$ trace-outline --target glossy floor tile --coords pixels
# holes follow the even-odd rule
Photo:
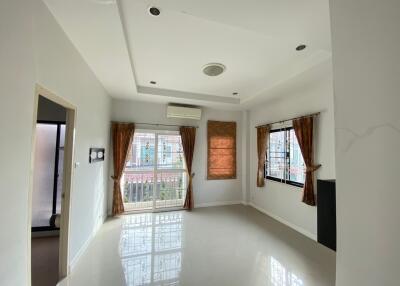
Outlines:
[[[335,253],[252,208],[237,205],[223,207],[203,208],[188,212],[183,211],[148,214],[127,215],[117,219],[111,219],[104,225],[77,265],[69,278],[60,285],[79,286],[83,285],[112,286],[167,285],[202,286],[331,286],[335,285]]]

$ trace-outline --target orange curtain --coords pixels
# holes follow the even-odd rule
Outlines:
[[[257,187],[261,187],[265,186],[265,170],[266,152],[268,139],[269,135],[270,127],[268,124],[268,126],[258,127],[257,130],[257,151],[258,157],[257,178]]]
[[[113,123],[112,126],[113,152],[114,174],[111,178],[114,180],[112,212],[113,216],[121,214],[124,212],[124,208],[121,190],[120,184],[122,175],[125,165],[128,153],[132,143],[135,127],[134,123]]]
[[[189,176],[189,181],[185,200],[184,204],[184,208],[189,210],[193,209],[194,205],[193,192],[192,180],[194,176],[194,173],[192,173],[192,165],[195,143],[196,131],[196,127],[180,127],[180,132],[182,143],[186,164],[188,176]]]
[[[314,183],[313,177],[314,173],[321,165],[314,165],[313,142],[313,124],[314,118],[311,116],[293,120],[293,125],[298,142],[305,162],[306,168],[306,175],[303,193],[303,197],[302,201],[308,205],[315,206]]]
[[[207,129],[208,143],[207,176],[207,180],[224,179],[236,179],[236,122],[208,121]]]

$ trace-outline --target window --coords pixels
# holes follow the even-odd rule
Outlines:
[[[208,150],[207,173],[207,179],[236,179],[236,122],[230,122],[208,121]]]
[[[181,138],[178,132],[147,132],[135,131],[132,145],[124,171],[123,184],[123,198],[126,210],[158,209],[160,208],[179,207],[183,206],[187,182],[186,167],[184,161],[184,156],[181,142]]]
[[[267,147],[267,158],[265,166],[265,178],[301,187],[303,187],[305,179],[305,165],[297,139],[293,127],[289,127],[287,128],[274,130],[270,131],[269,139],[269,143]]]

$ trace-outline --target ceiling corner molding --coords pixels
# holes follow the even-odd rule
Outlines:
[[[187,92],[174,90],[163,89],[141,86],[137,86],[138,93],[143,94],[148,94],[169,97],[187,99],[193,100],[213,102],[220,103],[240,105],[240,99],[236,98],[225,97],[205,94]]]
[[[132,75],[134,82],[134,87],[136,88],[135,92],[138,92],[137,87],[137,77],[134,64],[133,56],[131,50],[132,52],[132,47],[130,46],[126,28],[124,11],[123,10],[121,0],[115,0],[118,14],[124,40],[124,44],[126,48],[129,59],[129,61],[131,68]]]

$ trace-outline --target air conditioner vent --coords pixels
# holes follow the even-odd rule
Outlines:
[[[172,105],[168,105],[167,108],[167,118],[180,118],[187,119],[200,120],[201,118],[201,108],[197,107],[188,106]]]

